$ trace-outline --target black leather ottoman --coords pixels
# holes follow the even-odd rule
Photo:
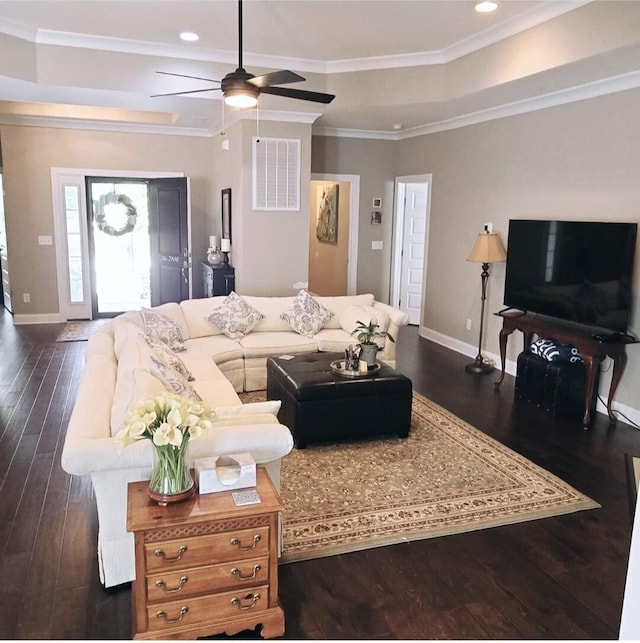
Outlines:
[[[272,400],[282,400],[282,405],[278,416],[279,421],[291,429],[296,447],[305,448],[309,442],[341,441],[388,434],[397,434],[401,437],[408,437],[410,428],[412,396],[412,384],[410,379],[382,363],[380,371],[362,378],[350,378],[334,373],[329,366],[332,361],[344,358],[342,353],[319,353],[297,355],[289,360],[278,357],[267,359],[267,399]]]

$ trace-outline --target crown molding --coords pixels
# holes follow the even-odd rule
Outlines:
[[[29,116],[5,114],[0,114],[0,124],[33,127],[43,127],[60,129],[81,130],[145,134],[202,137],[212,137],[213,135],[210,130],[202,128],[192,128],[163,125],[154,125],[83,119],[78,119],[43,116]]]
[[[44,127],[61,129],[84,130],[127,133],[202,137],[211,138],[221,133],[223,129],[220,122],[211,128],[194,128],[171,125],[154,125],[93,120],[89,119],[78,119],[44,116],[0,114],[0,124],[33,127]],[[312,124],[323,114],[312,112],[300,112],[269,110],[260,110],[259,120],[266,122],[280,122],[306,124]],[[256,120],[256,110],[234,111],[226,120],[225,126],[229,127],[242,120]]]
[[[247,65],[270,68],[294,68],[300,71],[327,74],[443,64],[469,54],[588,4],[591,0],[554,0],[554,2],[544,2],[524,13],[441,50],[383,56],[327,61],[243,52],[243,60]],[[42,45],[72,47],[206,62],[229,64],[237,64],[237,52],[233,51],[199,47],[191,45],[178,45],[43,29],[34,29],[7,19],[0,19],[0,31]]]
[[[478,111],[400,131],[385,131],[349,130],[337,128],[326,128],[318,127],[313,130],[313,135],[353,138],[393,140],[401,140],[449,130],[517,115],[619,92],[640,88],[640,70],[638,70],[565,89],[556,91]]]

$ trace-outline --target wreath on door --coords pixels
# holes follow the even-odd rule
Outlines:
[[[137,220],[137,211],[131,200],[128,196],[121,194],[109,193],[109,194],[101,196],[96,210],[95,221],[99,230],[111,236],[120,236],[131,232],[135,227]],[[122,205],[125,209],[125,223],[116,228],[116,221],[110,221],[108,213],[105,208],[109,205]]]

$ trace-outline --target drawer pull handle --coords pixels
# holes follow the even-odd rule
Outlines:
[[[178,555],[172,558],[168,558],[163,550],[158,549],[154,552],[155,556],[164,558],[165,562],[175,562],[180,560],[185,552],[187,551],[188,547],[185,545],[181,545],[178,550]]]
[[[175,593],[181,591],[183,587],[188,581],[188,576],[182,576],[179,581],[179,585],[175,588],[169,589],[163,580],[157,580],[155,584],[157,588],[162,588],[165,593]]]
[[[172,624],[180,622],[190,609],[186,606],[183,606],[180,610],[179,616],[172,619],[168,618],[166,613],[162,609],[156,613],[157,618],[164,619],[167,624]]]
[[[249,594],[242,599],[235,597],[231,599],[231,603],[236,606],[241,610],[248,610],[254,608],[258,600],[260,600],[261,596],[258,592],[254,594]],[[250,604],[242,604],[242,600],[251,600]]]
[[[241,580],[250,580],[256,578],[258,572],[261,568],[260,564],[253,565],[253,570],[251,575],[243,575],[239,569],[235,567],[231,569],[231,574],[235,576]]]
[[[252,545],[244,546],[242,545],[240,540],[235,537],[231,539],[230,544],[234,546],[239,546],[240,551],[245,551],[252,550],[256,548],[257,544],[261,539],[260,535],[257,534],[253,536],[253,540]]]

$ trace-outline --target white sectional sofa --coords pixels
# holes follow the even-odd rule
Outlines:
[[[91,476],[96,498],[99,523],[98,554],[101,581],[108,587],[131,581],[135,576],[133,537],[126,530],[126,495],[128,482],[149,479],[153,462],[153,447],[147,439],[120,449],[114,436],[124,425],[126,413],[142,399],[168,389],[177,392],[171,369],[157,368],[156,349],[144,337],[155,332],[149,317],[170,321],[180,337],[182,350],[175,353],[192,378],[187,384],[216,411],[216,421],[211,434],[192,441],[189,447],[189,460],[208,455],[249,452],[257,463],[265,465],[275,485],[279,485],[281,459],[291,450],[293,443],[290,431],[277,420],[278,403],[242,404],[237,393],[266,389],[266,361],[269,356],[324,351],[339,351],[356,342],[350,332],[358,318],[374,319],[395,338],[401,325],[407,324],[407,316],[397,309],[374,300],[373,294],[339,297],[313,297],[314,304],[320,305],[327,314],[322,330],[304,335],[295,331],[282,317],[299,298],[242,296],[241,301],[257,313],[258,323],[247,335],[231,338],[207,318],[224,310],[229,299],[218,297],[164,304],[148,310],[125,313],[102,325],[89,339],[86,351],[86,364],[67,431],[61,465],[70,474]],[[395,344],[382,340],[379,359],[395,366]]]

